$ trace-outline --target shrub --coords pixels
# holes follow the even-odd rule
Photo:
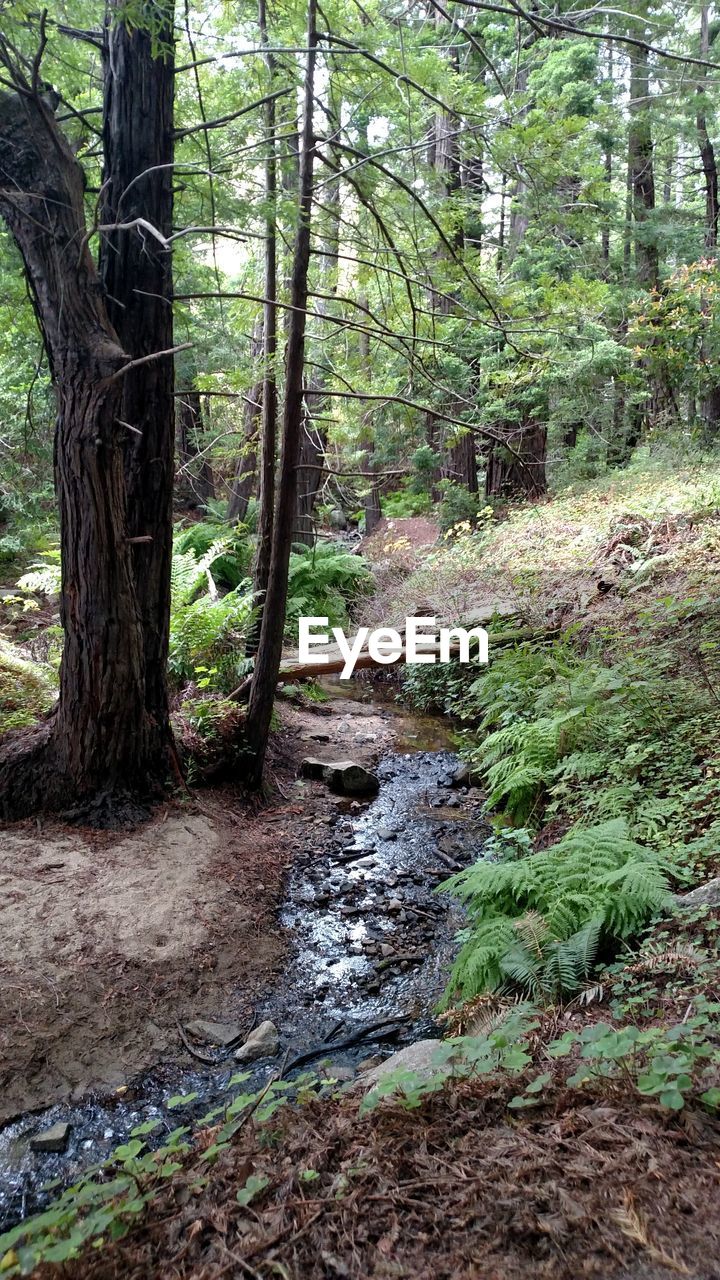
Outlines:
[[[0,637],[0,733],[33,724],[50,710],[55,697],[54,679],[50,670],[26,658],[19,649]]]
[[[576,992],[589,975],[601,945],[610,947],[638,932],[669,900],[667,876],[674,868],[672,862],[630,839],[625,822],[619,818],[590,828],[576,828],[553,847],[530,856],[502,863],[480,862],[450,878],[442,887],[465,902],[471,923],[450,979],[449,992],[458,991],[465,1000],[489,989],[516,986],[535,997],[553,999]]]
[[[369,593],[373,582],[371,571],[363,557],[349,553],[336,543],[319,543],[314,548],[300,547],[290,557],[286,622],[290,633],[296,635],[299,616],[328,617],[330,626],[341,626],[347,619],[349,606],[362,595]]]

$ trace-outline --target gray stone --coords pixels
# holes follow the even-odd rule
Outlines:
[[[185,1030],[195,1038],[206,1043],[224,1047],[231,1042],[238,1039],[242,1033],[242,1028],[236,1024],[231,1024],[202,1019],[197,1019],[185,1024]]]
[[[321,773],[324,779],[332,789],[345,795],[365,794],[378,791],[379,785],[377,777],[363,766],[349,760],[326,762]]]
[[[399,1069],[411,1071],[424,1076],[431,1076],[434,1070],[433,1059],[436,1052],[442,1043],[439,1039],[425,1039],[408,1046],[395,1053],[370,1070],[364,1071],[357,1083],[365,1088],[371,1088],[379,1081]]]
[[[461,763],[454,772],[450,780],[450,786],[457,788],[470,785],[470,771],[466,763]]]
[[[321,780],[323,776],[324,762],[314,757],[306,757],[301,761],[300,772],[302,777],[314,780]]]
[[[279,1045],[279,1038],[277,1028],[273,1022],[266,1020],[253,1030],[246,1041],[235,1053],[235,1060],[239,1062],[250,1062],[263,1057],[273,1057],[278,1053]]]
[[[706,906],[711,908],[720,907],[720,876],[709,881],[682,895],[676,895],[675,900],[677,905],[684,908],[688,907],[692,908]]]
[[[351,760],[322,761],[315,757],[306,757],[301,763],[300,771],[302,777],[314,780],[323,780],[335,791],[343,795],[353,795],[377,792],[379,785],[377,777],[363,766]]]
[[[60,1121],[30,1139],[30,1147],[32,1151],[40,1153],[56,1153],[63,1152],[67,1145],[71,1127],[69,1123]]]

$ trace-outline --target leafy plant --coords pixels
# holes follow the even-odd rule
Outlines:
[[[670,900],[667,879],[674,864],[630,839],[624,820],[615,819],[591,828],[576,828],[551,848],[518,860],[498,864],[482,861],[450,878],[442,887],[465,902],[471,925],[462,935],[464,943],[454,967],[448,989],[466,999],[490,988],[517,987],[535,997],[553,999],[575,993],[589,976],[601,945],[607,947],[633,935]]]

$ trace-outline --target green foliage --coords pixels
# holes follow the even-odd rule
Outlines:
[[[242,523],[230,532],[226,524],[204,521],[192,525],[176,534],[174,541],[174,558],[191,553],[195,560],[211,569],[214,581],[220,588],[235,589],[248,575],[252,564],[253,547],[247,526]]]
[[[0,733],[33,724],[51,709],[56,693],[54,674],[49,668],[30,660],[16,647],[0,636]]]
[[[383,516],[393,519],[411,518],[432,514],[433,504],[429,492],[417,492],[412,480],[404,479],[398,489],[382,497],[381,505]]]
[[[441,487],[443,496],[437,510],[437,519],[442,533],[448,533],[457,525],[467,523],[472,526],[476,523],[478,516],[478,511],[482,503],[479,495],[470,493],[464,485],[450,481],[443,481]]]
[[[464,901],[471,921],[447,988],[467,999],[487,989],[517,987],[538,998],[554,999],[577,992],[590,974],[601,944],[606,947],[632,936],[669,901],[667,877],[674,869],[671,862],[632,840],[622,819],[615,819],[590,828],[575,828],[556,845],[527,857],[498,864],[482,861],[450,878],[442,887]]]
[[[537,1024],[533,1019],[534,1010],[526,1005],[517,1007],[501,1019],[500,1025],[485,1035],[448,1038],[435,1052],[431,1063],[420,1072],[400,1067],[382,1077],[365,1096],[360,1106],[360,1115],[370,1113],[385,1099],[390,1098],[405,1109],[416,1109],[432,1094],[441,1091],[450,1080],[473,1079],[502,1072],[512,1075],[522,1072],[532,1060],[524,1041]]]
[[[702,799],[703,771],[697,748],[716,735],[705,694],[684,674],[678,673],[672,649],[646,644],[606,666],[598,644],[581,655],[570,636],[549,646],[522,645],[491,658],[490,668],[466,690],[460,712],[487,733],[478,743],[474,729],[465,735],[467,759],[488,784],[488,805],[498,808],[516,824],[537,824],[560,814],[588,822],[623,816],[636,839],[662,838],[666,844],[685,836],[686,795],[688,786],[697,785],[696,799]],[[660,617],[667,627],[667,604]]]
[[[173,608],[170,627],[169,671],[176,680],[193,680],[202,688],[212,688],[228,691],[236,686],[249,668],[244,653],[245,638],[256,614],[250,584],[248,580],[222,597],[213,598],[208,593],[189,603]]]
[[[349,607],[363,595],[368,594],[372,586],[372,576],[367,562],[360,556],[349,553],[340,545],[333,543],[318,543],[313,548],[301,547],[291,553],[288,580],[288,601],[286,615],[286,626],[290,635],[296,636],[299,616],[328,617],[330,627],[343,625],[347,620]]]
[[[260,1091],[235,1093],[230,1102],[216,1107],[197,1122],[196,1136],[188,1124],[172,1129],[159,1147],[151,1150],[145,1140],[158,1128],[160,1122],[150,1121],[136,1126],[127,1142],[120,1145],[103,1164],[90,1168],[45,1211],[25,1220],[0,1237],[0,1274],[6,1276],[30,1275],[40,1263],[62,1263],[79,1257],[89,1243],[97,1247],[126,1235],[162,1192],[164,1184],[187,1168],[187,1187],[191,1196],[207,1185],[207,1169],[234,1140],[238,1132],[251,1120],[262,1127],[291,1099],[306,1102],[323,1083],[311,1073],[304,1073],[291,1082],[271,1079]],[[262,1193],[268,1184],[264,1178],[251,1174],[238,1194],[238,1202],[247,1205]],[[169,1112],[192,1104],[199,1096],[195,1092],[170,1098],[165,1105]],[[238,1073],[231,1078],[226,1088],[234,1090],[249,1078],[248,1073]],[[196,1147],[194,1137],[204,1135],[208,1125],[213,1127],[212,1141]]]

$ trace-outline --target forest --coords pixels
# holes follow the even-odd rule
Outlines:
[[[0,1276],[63,1280],[530,1280],[720,1279],[720,261],[719,256],[720,6],[692,0],[206,0],[0,0],[0,1159]],[[444,637],[419,657],[417,626]]]

